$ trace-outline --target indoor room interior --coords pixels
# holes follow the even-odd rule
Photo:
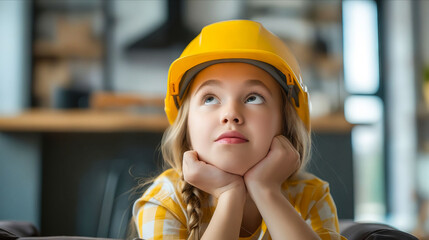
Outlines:
[[[179,56],[186,45],[208,24],[229,19],[248,19],[258,21],[284,41],[298,59],[304,81],[310,92],[311,105],[310,109],[313,153],[307,170],[329,182],[340,220],[386,224],[422,239],[429,239],[429,87],[429,26],[429,0],[329,0],[325,1],[307,0],[22,0],[0,0],[0,221],[20,221],[32,223],[43,236],[79,236],[109,238],[125,238],[130,222],[132,204],[143,192],[135,188],[142,179],[155,176],[163,170],[159,148],[163,132],[169,125],[164,112],[164,103],[169,65]]]

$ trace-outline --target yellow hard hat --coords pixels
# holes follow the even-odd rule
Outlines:
[[[299,116],[308,130],[310,130],[309,107],[309,97],[306,86],[302,82],[301,72],[297,61],[285,44],[280,39],[257,22],[249,20],[232,20],[215,23],[204,27],[199,35],[189,43],[179,58],[171,64],[168,75],[168,86],[165,101],[165,111],[170,124],[173,124],[176,118],[189,82],[183,80],[188,71],[196,67],[206,64],[209,62],[247,62],[260,62],[273,66],[282,77],[282,81],[275,78],[284,89],[290,97]],[[261,64],[253,64],[259,66]]]

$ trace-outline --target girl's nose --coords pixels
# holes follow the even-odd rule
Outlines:
[[[224,124],[228,124],[226,123],[233,124],[242,124],[244,123],[244,119],[237,108],[238,107],[233,104],[230,105],[232,106],[227,107],[222,117],[221,118],[221,122]]]

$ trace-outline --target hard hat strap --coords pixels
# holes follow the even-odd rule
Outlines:
[[[289,99],[293,98],[294,100],[295,105],[299,108],[300,104],[299,106],[299,96],[298,98],[299,91],[300,91],[298,86],[296,85],[288,85],[288,90],[286,91],[288,98]]]

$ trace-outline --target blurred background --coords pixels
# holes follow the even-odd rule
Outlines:
[[[16,220],[33,222],[44,235],[72,235],[106,237],[123,237],[129,220],[132,203],[138,195],[131,192],[140,177],[155,176],[161,169],[161,159],[158,149],[163,130],[169,125],[162,111],[166,88],[168,67],[179,55],[188,42],[194,38],[205,25],[222,20],[249,19],[258,21],[285,41],[297,57],[303,73],[304,80],[310,91],[314,151],[308,170],[329,181],[340,219],[386,223],[423,238],[429,235],[429,30],[429,1],[421,0],[330,0],[324,1],[273,0],[0,0],[0,220]]]

